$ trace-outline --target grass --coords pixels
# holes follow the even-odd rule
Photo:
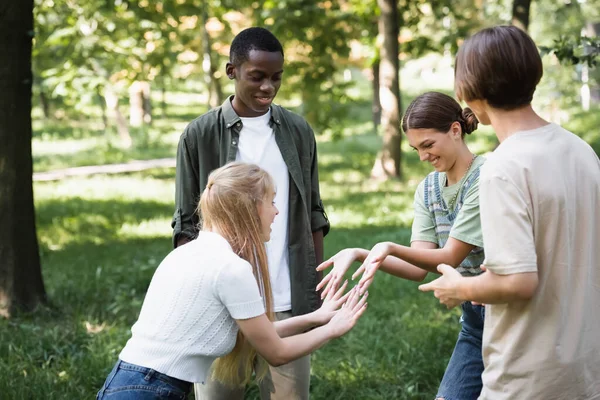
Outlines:
[[[154,269],[171,248],[170,219],[173,211],[174,169],[154,169],[142,172],[35,183],[36,211],[44,278],[51,305],[34,313],[0,321],[0,399],[93,399],[129,336]],[[420,293],[415,283],[403,281],[381,274],[370,289],[369,310],[351,333],[312,354],[311,399],[433,399],[459,330],[458,311],[447,311],[429,294]],[[405,180],[377,183],[367,179],[381,141],[371,130],[368,103],[359,103],[340,139],[334,142],[327,134],[318,137],[322,197],[333,227],[325,241],[326,257],[345,247],[370,247],[382,239],[408,244],[412,219],[412,196],[419,181],[430,169],[403,143]],[[202,110],[178,105],[164,120],[157,120],[152,128],[134,133],[134,148],[127,150],[118,147],[114,135],[86,122],[72,124],[36,122],[33,142],[35,170],[40,171],[68,166],[121,162],[133,159],[173,156],[177,139],[186,123]],[[575,113],[566,126],[582,136],[599,152],[598,109],[586,113]],[[482,129],[468,138],[472,149],[480,154],[489,150],[494,143],[492,130]],[[257,387],[250,387],[247,398],[257,398]],[[410,93],[403,99],[405,107],[412,98]]]

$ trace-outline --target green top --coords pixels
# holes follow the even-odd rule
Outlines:
[[[463,203],[449,232],[449,236],[466,243],[479,247],[483,247],[483,240],[480,220],[479,207],[479,177],[477,177],[469,187],[463,198]],[[424,200],[425,178],[418,186],[414,198],[414,206],[415,214],[414,221],[412,225],[412,232],[411,241],[425,241],[438,244],[438,236],[436,232],[436,225],[435,216],[426,205]],[[442,172],[438,174],[439,185],[442,189],[442,196],[446,204],[455,198],[456,192],[461,190],[464,185],[460,185],[460,182],[446,187],[446,174]],[[472,173],[485,162],[485,157],[478,156],[474,161],[469,170],[466,179],[467,181]],[[455,199],[462,197],[462,193],[459,192]],[[456,204],[450,206],[454,208]]]
[[[305,119],[273,103],[271,107],[271,118],[269,122],[274,131],[275,139],[290,174],[289,197],[288,247],[293,315],[300,315],[316,310],[321,304],[319,295],[315,290],[318,281],[316,259],[312,233],[322,229],[325,236],[330,227],[320,196],[317,162],[317,151],[314,133]],[[231,104],[232,95],[220,106],[195,119],[186,128],[180,139],[177,152],[176,175],[175,213],[172,221],[174,246],[180,234],[192,238],[196,237],[199,219],[196,213],[196,209],[200,196],[206,185],[210,172],[230,162],[235,161],[242,124],[240,117],[236,114]]]

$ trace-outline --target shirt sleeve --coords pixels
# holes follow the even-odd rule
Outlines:
[[[251,265],[247,262],[239,260],[224,267],[220,273],[217,282],[217,293],[222,303],[234,319],[247,319],[259,316],[265,313],[264,303],[259,291],[257,282],[253,274]]]
[[[308,124],[306,123],[312,139],[313,139],[312,159],[311,166],[311,202],[312,206],[311,215],[311,231],[314,232],[321,230],[323,231],[323,236],[327,235],[330,229],[330,223],[326,215],[323,203],[320,194],[318,167],[318,162],[316,142],[314,139],[314,133]]]
[[[424,241],[438,244],[437,236],[435,228],[435,221],[433,215],[426,206],[424,200],[424,180],[418,186],[414,196],[414,218],[412,226],[411,242],[418,241]]]
[[[197,235],[196,229],[199,219],[196,213],[197,204],[200,198],[199,177],[199,164],[196,155],[196,145],[190,131],[191,127],[189,125],[180,138],[177,150],[176,163],[175,211],[171,225],[173,229],[173,245],[176,247],[179,235],[184,235],[191,239]]]
[[[449,234],[450,237],[475,246],[480,247],[484,247],[483,236],[481,227],[480,212],[479,177],[477,177],[469,188],[464,198],[462,207],[460,209]]]
[[[506,176],[491,173],[481,177],[480,186],[480,207],[482,231],[484,239],[485,267],[496,274],[504,275],[537,271],[537,260],[533,230],[531,205],[521,189]]]

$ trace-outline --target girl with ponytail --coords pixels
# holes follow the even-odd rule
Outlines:
[[[481,265],[484,259],[482,233],[479,215],[479,173],[485,159],[472,153],[465,142],[464,137],[477,129],[478,121],[474,113],[468,108],[463,109],[458,102],[451,97],[437,92],[428,92],[419,96],[408,106],[402,121],[402,127],[412,148],[418,152],[421,161],[430,163],[434,170],[419,184],[414,197],[414,217],[410,247],[390,242],[378,243],[370,250],[358,248],[344,249],[316,268],[320,271],[334,265],[332,270],[316,288],[324,288],[322,295],[326,296],[337,290],[345,273],[354,261],[363,262],[352,278],[362,275],[358,285],[363,293],[371,283],[378,269],[395,276],[415,281],[423,281],[428,272],[438,273],[438,264],[449,264],[464,276],[476,276],[483,272]],[[474,400],[478,398],[482,385],[481,375],[483,370],[481,347],[484,317],[484,306],[463,302],[462,307],[462,328],[436,397],[442,399]]]
[[[270,175],[255,164],[231,163],[211,172],[197,210],[202,217],[199,235],[196,239],[172,251],[159,265],[149,286],[138,320],[132,327],[132,336],[120,354],[119,359],[98,394],[96,399],[185,399],[195,383],[204,383],[210,375],[228,386],[242,387],[248,382],[254,370],[259,381],[267,374],[267,364],[282,365],[315,351],[327,342],[348,332],[366,310],[366,296],[362,296],[354,289],[345,294],[346,283],[338,290],[329,292],[321,308],[309,314],[274,322],[273,303],[264,243],[270,240],[271,225],[278,213],[274,200],[276,188]]]

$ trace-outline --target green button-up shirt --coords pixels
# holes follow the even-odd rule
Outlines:
[[[325,236],[330,226],[320,197],[318,176],[316,143],[313,131],[305,119],[273,103],[271,109],[270,125],[273,129],[276,142],[287,166],[290,178],[289,193],[288,248],[291,285],[292,314],[299,315],[313,311],[320,306],[320,299],[315,289],[318,282],[315,251],[311,232],[322,230]],[[191,122],[184,131],[178,144],[176,175],[176,208],[172,223],[174,246],[180,234],[192,238],[196,237],[199,219],[196,210],[200,196],[206,185],[210,172],[230,162],[235,161],[239,142],[239,136],[243,123],[231,105],[232,96],[225,101],[223,105],[210,111]]]

